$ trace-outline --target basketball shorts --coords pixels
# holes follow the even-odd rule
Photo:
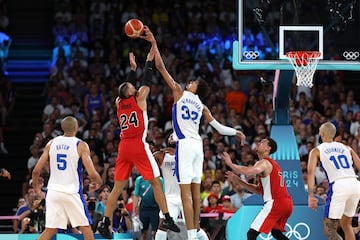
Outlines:
[[[272,229],[281,230],[279,231],[286,232],[285,227],[286,223],[292,212],[293,208],[293,203],[291,197],[284,198],[273,200],[267,201],[252,223],[251,228],[259,232],[268,234]]]
[[[332,219],[340,219],[344,215],[349,217],[353,217],[355,215],[356,211],[360,198],[360,182],[355,178],[343,178],[337,180],[329,185],[328,195],[325,206],[324,217]]]
[[[201,183],[202,172],[203,166],[203,144],[201,140],[190,138],[187,139],[182,139],[177,142],[175,154],[176,167],[175,172],[177,179],[180,184]]]
[[[139,172],[143,177],[144,180],[150,180],[156,177],[160,177],[160,172],[159,167],[149,147],[148,143],[142,141],[142,139],[126,139],[121,141],[118,147],[118,154],[116,162],[115,175],[115,180],[128,180],[130,176],[132,170],[134,166],[136,167]]]
[[[85,226],[91,225],[92,221],[87,209],[87,207],[82,195],[77,193],[72,194],[60,192],[52,190],[48,190],[46,196],[46,211],[45,218],[46,222],[45,224],[46,228],[52,228],[67,229],[67,225],[71,224],[72,227]]]

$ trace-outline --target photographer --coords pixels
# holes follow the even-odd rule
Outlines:
[[[111,189],[110,188],[108,185],[104,184],[105,185],[102,185],[98,191],[98,200],[95,206],[93,217],[93,224],[92,226],[94,231],[96,231],[98,224],[100,220],[104,215],[106,204]],[[92,202],[92,197],[90,197],[90,201],[89,204],[93,203]],[[92,208],[92,206],[89,207]]]
[[[21,229],[22,230],[18,233],[38,233],[42,232],[45,228],[45,199],[40,197],[39,195],[35,195],[33,200],[32,203],[31,211],[30,215],[22,220]]]
[[[132,220],[130,215],[126,208],[123,200],[118,200],[117,208],[115,210],[113,216],[113,231],[116,232],[120,233],[124,233],[128,232],[132,230]]]

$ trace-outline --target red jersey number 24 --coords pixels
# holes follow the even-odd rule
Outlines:
[[[131,125],[136,128],[139,126],[139,120],[136,112],[134,111],[130,113],[129,116],[126,114],[121,114],[119,118],[120,126],[122,131],[123,130],[128,129],[130,126]]]

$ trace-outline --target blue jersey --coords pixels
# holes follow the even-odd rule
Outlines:
[[[184,90],[183,94],[179,100],[173,105],[172,113],[173,125],[176,136],[179,140],[186,138],[193,138],[201,140],[199,133],[199,127],[203,109],[204,107],[199,97],[191,92]]]

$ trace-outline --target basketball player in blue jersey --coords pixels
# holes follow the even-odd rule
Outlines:
[[[153,154],[161,170],[164,181],[165,194],[170,215],[176,222],[178,220],[178,216],[183,213],[180,190],[175,173],[175,164],[176,166],[175,157],[175,142],[173,138],[173,134],[170,134],[167,140],[167,147],[154,152]],[[167,229],[163,226],[164,216],[160,210],[160,220],[158,229],[155,236],[155,240],[166,240],[168,235],[167,234]],[[198,232],[197,230],[196,237],[200,240],[208,240],[208,237],[204,231],[200,228]]]
[[[155,45],[156,54],[155,55],[155,63],[156,67],[172,91],[174,102],[172,113],[172,118],[175,137],[177,139],[175,152],[176,166],[176,174],[179,185],[180,183],[181,196],[189,240],[197,239],[196,234],[199,222],[200,210],[200,187],[203,165],[203,144],[201,136],[199,134],[199,127],[202,116],[222,135],[237,136],[243,145],[245,141],[245,135],[240,131],[220,124],[212,115],[208,108],[201,101],[206,97],[208,92],[208,84],[203,80],[195,80],[188,83],[184,91],[180,84],[174,80],[167,70],[162,59],[159,51],[156,45],[156,41],[152,33],[146,25],[144,28],[145,36],[140,37]]]
[[[83,165],[92,181],[99,186],[102,184],[102,179],[94,167],[90,154],[90,150],[87,143],[77,138],[78,123],[75,117],[67,116],[61,122],[61,127],[64,134],[49,141],[33,171],[32,176],[32,182],[35,192],[40,193],[41,189],[39,187],[38,181],[41,171],[49,159],[50,171],[50,176],[47,187],[46,204],[45,229],[37,240],[47,240],[51,239],[53,235],[57,233],[58,229],[67,229],[68,224],[74,227],[79,227],[83,235],[85,240],[93,240],[94,236],[91,227],[92,222],[91,217],[87,209],[85,201],[83,197],[82,180]]]
[[[314,210],[317,208],[318,200],[314,197],[315,183],[315,169],[320,160],[320,165],[324,170],[328,179],[329,185],[325,207],[324,220],[324,233],[328,240],[342,239],[337,232],[339,225],[344,232],[346,240],[355,240],[352,224],[352,219],[355,214],[360,198],[360,183],[352,165],[354,164],[359,171],[360,169],[360,159],[353,149],[341,143],[334,141],[336,131],[336,127],[330,122],[326,122],[320,126],[319,131],[322,143],[310,151],[308,165],[308,206]]]

